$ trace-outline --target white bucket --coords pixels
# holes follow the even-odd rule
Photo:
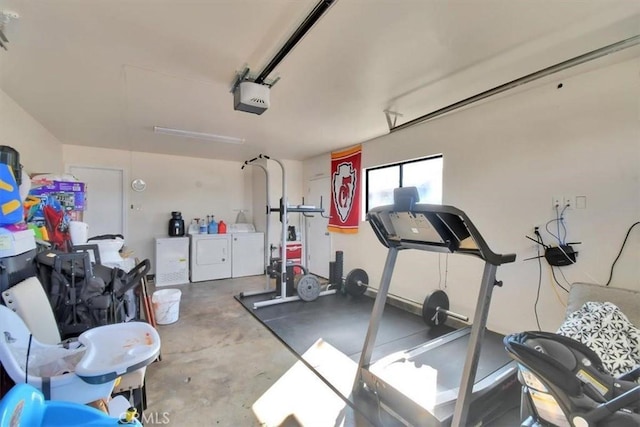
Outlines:
[[[120,238],[116,238],[114,239],[109,239],[91,240],[89,243],[98,245],[101,261],[102,264],[120,264],[123,260],[119,252],[124,245],[124,240]]]
[[[69,221],[69,232],[71,240],[73,245],[82,245],[87,243],[88,235],[88,224],[83,222],[75,221]]]
[[[164,290],[155,291],[152,296],[152,303],[157,324],[170,324],[176,322],[179,317],[179,307],[181,295],[181,291],[177,289],[162,289]]]

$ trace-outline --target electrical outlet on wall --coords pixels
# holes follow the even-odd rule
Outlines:
[[[574,197],[572,196],[564,196],[563,199],[562,209],[570,209],[574,207],[574,202],[575,204]]]
[[[543,226],[541,225],[534,225],[532,232],[532,235],[534,239],[538,239],[538,234],[542,232],[540,231],[543,230]]]
[[[564,196],[552,196],[552,209],[561,209],[563,208],[564,200]]]

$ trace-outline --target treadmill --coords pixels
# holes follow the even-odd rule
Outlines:
[[[502,283],[495,280],[497,266],[515,261],[515,254],[497,254],[491,251],[474,225],[464,212],[452,206],[418,204],[418,191],[414,186],[394,189],[394,204],[370,209],[367,218],[380,242],[389,249],[380,284],[373,308],[353,388],[353,399],[373,400],[388,412],[405,422],[415,426],[450,426],[463,427],[483,424],[518,404],[519,398],[516,363],[510,359],[504,348],[501,335],[485,330],[493,287]],[[470,255],[480,258],[485,264],[473,324],[445,335],[414,348],[389,355],[372,364],[371,360],[398,252],[407,249]]]

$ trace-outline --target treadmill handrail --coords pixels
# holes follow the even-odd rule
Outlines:
[[[386,247],[395,247],[399,249],[413,249],[436,252],[447,252],[474,255],[493,265],[497,266],[515,261],[517,254],[498,254],[492,251],[468,216],[461,210],[455,207],[447,205],[423,204],[413,204],[407,209],[398,210],[396,205],[388,205],[371,208],[367,214],[367,218],[380,242]],[[413,221],[429,228],[429,232],[436,233],[440,241],[432,240],[426,240],[420,236],[416,227],[409,227],[415,236],[399,235],[393,225],[394,217],[398,221]],[[473,239],[473,243],[470,247],[464,245],[469,237]]]

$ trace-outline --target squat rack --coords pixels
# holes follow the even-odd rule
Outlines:
[[[260,153],[258,156],[250,160],[244,162],[243,168],[248,165],[254,166],[258,166],[265,172],[267,184],[267,203],[266,207],[267,237],[267,242],[266,248],[268,244],[268,234],[269,214],[276,212],[280,213],[281,229],[281,256],[280,281],[281,285],[279,294],[270,299],[253,303],[253,308],[256,309],[263,307],[301,300],[298,295],[287,295],[287,259],[286,248],[288,225],[288,213],[301,213],[306,216],[313,213],[318,213],[322,214],[324,210],[322,206],[318,207],[306,206],[302,205],[296,206],[292,206],[288,205],[287,196],[286,171],[283,163],[279,160]],[[271,160],[277,163],[280,167],[282,171],[282,194],[279,207],[275,208],[270,206],[269,195],[269,175],[268,170],[262,163],[254,163],[261,159]],[[267,283],[264,291],[242,292],[240,297],[273,293],[277,290],[270,287],[269,275],[267,274]],[[336,293],[336,289],[320,291],[318,296],[324,296]],[[267,256],[265,253],[265,261]],[[265,268],[268,263],[266,261]]]
[[[269,256],[270,234],[269,213],[267,209],[266,218],[264,244],[264,263],[265,283],[265,287],[264,291],[259,291],[245,292],[241,293],[241,296],[246,296],[262,294],[270,291],[270,279],[267,273],[267,269],[269,265]],[[269,172],[265,165],[261,163],[255,163],[258,159],[258,157],[254,157],[253,159],[245,161],[241,169],[242,170],[247,166],[252,166],[259,167],[265,173],[266,189],[266,205],[270,206]]]

